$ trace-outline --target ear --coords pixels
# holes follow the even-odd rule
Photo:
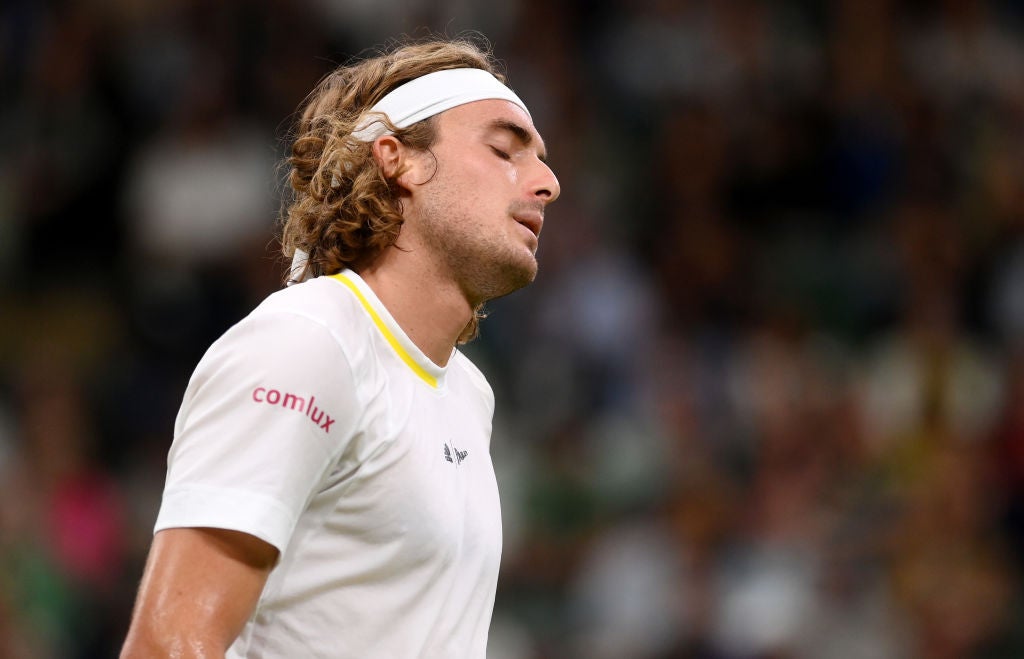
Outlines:
[[[394,180],[403,190],[410,191],[410,181],[417,181],[416,172],[419,166],[419,159],[415,150],[409,148],[393,135],[387,134],[379,137],[373,142],[372,147],[373,154],[385,177]]]

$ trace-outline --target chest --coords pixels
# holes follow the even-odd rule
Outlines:
[[[363,543],[379,547],[391,547],[400,562],[436,561],[453,562],[472,554],[500,552],[500,503],[489,448],[491,421],[488,410],[481,410],[455,396],[444,397],[428,394],[386,398],[369,405],[367,416],[353,440],[350,471],[337,483],[333,518],[347,527],[345,532],[357,534]]]

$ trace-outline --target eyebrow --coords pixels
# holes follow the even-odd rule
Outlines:
[[[506,131],[510,133],[520,142],[527,147],[534,143],[534,135],[524,127],[516,122],[505,119],[496,119],[488,126],[492,130]],[[538,157],[542,162],[546,162],[547,158],[547,153],[543,141],[540,140]]]

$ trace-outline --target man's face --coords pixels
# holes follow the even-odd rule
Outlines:
[[[432,161],[421,170],[430,176],[419,181],[411,180],[410,196],[404,203],[408,221],[402,232],[412,231],[461,287],[469,300],[476,304],[511,292],[533,281],[537,271],[536,253],[545,207],[559,195],[559,182],[545,162],[545,146],[528,115],[515,104],[502,100],[482,100],[454,108],[436,116],[437,140],[424,157]]]

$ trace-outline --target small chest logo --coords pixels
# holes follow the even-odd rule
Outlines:
[[[443,452],[445,460],[458,466],[465,460],[468,455],[468,451],[464,450],[459,450],[452,444],[450,448],[446,442],[443,449]]]

